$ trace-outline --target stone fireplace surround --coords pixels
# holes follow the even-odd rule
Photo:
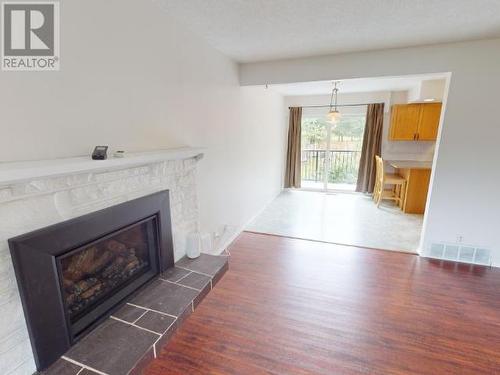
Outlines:
[[[198,212],[195,177],[197,161],[203,154],[203,150],[190,148],[177,149],[130,155],[122,159],[111,159],[103,161],[93,161],[86,157],[47,161],[8,163],[0,164],[0,215],[2,222],[0,229],[0,311],[3,321],[10,323],[0,325],[0,373],[8,375],[13,374],[31,374],[36,370],[25,322],[7,242],[9,238],[162,190],[170,190],[174,256],[176,261],[184,256],[185,235],[189,232],[198,229]]]

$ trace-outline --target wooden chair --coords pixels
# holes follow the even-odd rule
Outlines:
[[[396,201],[399,206],[402,206],[402,201],[404,198],[404,193],[406,185],[406,179],[400,175],[394,174],[389,174],[385,173],[384,168],[384,162],[382,158],[378,156],[375,156],[376,160],[376,177],[373,198],[376,203],[378,208],[383,199],[392,200]],[[385,185],[392,185],[394,186],[393,190],[385,190]]]

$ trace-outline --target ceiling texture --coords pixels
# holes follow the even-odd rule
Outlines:
[[[391,48],[500,37],[500,0],[154,0],[169,14],[221,52],[241,63]]]

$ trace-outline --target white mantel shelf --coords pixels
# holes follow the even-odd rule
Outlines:
[[[34,161],[8,162],[0,163],[0,186],[6,186],[18,183],[45,178],[63,176],[84,173],[103,172],[117,170],[171,160],[187,159],[195,157],[202,157],[205,149],[185,147],[180,148],[138,153],[131,153],[122,158],[115,158],[111,157],[106,160],[92,160],[90,156],[86,157],[81,157],[58,159]]]

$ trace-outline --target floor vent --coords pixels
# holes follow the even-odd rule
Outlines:
[[[425,257],[467,263],[487,266],[491,266],[491,254],[490,250],[484,248],[471,246],[472,245],[437,243],[433,243],[429,249],[424,254]]]

